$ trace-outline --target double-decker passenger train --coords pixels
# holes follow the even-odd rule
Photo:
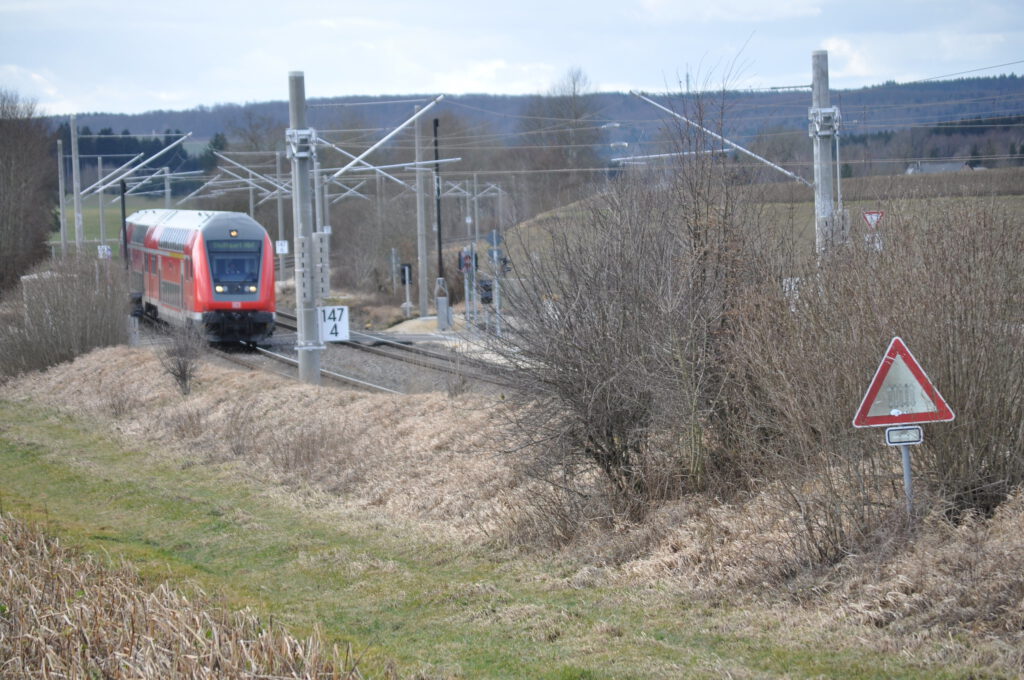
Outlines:
[[[259,343],[271,336],[275,325],[275,288],[272,244],[264,228],[246,214],[231,212],[180,210],[142,210],[126,218],[125,241],[128,253],[130,295],[137,312],[179,326],[191,325],[201,330],[209,341]]]

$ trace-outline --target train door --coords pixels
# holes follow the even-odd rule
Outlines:
[[[192,311],[194,308],[194,287],[191,257],[186,255],[182,261],[182,271],[181,275],[182,287],[182,306],[185,311]]]
[[[160,273],[161,259],[158,254],[150,254],[150,263],[148,279],[148,287],[151,297],[158,301],[161,299],[160,283],[161,275]]]

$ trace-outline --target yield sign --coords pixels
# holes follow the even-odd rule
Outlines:
[[[894,336],[870,384],[853,421],[854,427],[871,427],[946,421],[952,421],[956,415],[932,384],[901,338]]]
[[[870,229],[873,229],[877,228],[877,222],[885,215],[884,211],[864,211],[862,214]]]

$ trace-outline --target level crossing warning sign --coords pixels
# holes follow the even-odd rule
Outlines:
[[[947,421],[954,420],[955,414],[928,378],[901,338],[894,336],[870,384],[853,421],[854,427],[872,427]]]

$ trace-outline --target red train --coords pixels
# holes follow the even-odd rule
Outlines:
[[[137,312],[179,326],[191,324],[202,330],[209,341],[259,343],[272,335],[275,324],[275,285],[272,244],[264,228],[248,215],[230,212],[178,210],[142,210],[126,218],[125,243],[128,251],[130,293]]]

